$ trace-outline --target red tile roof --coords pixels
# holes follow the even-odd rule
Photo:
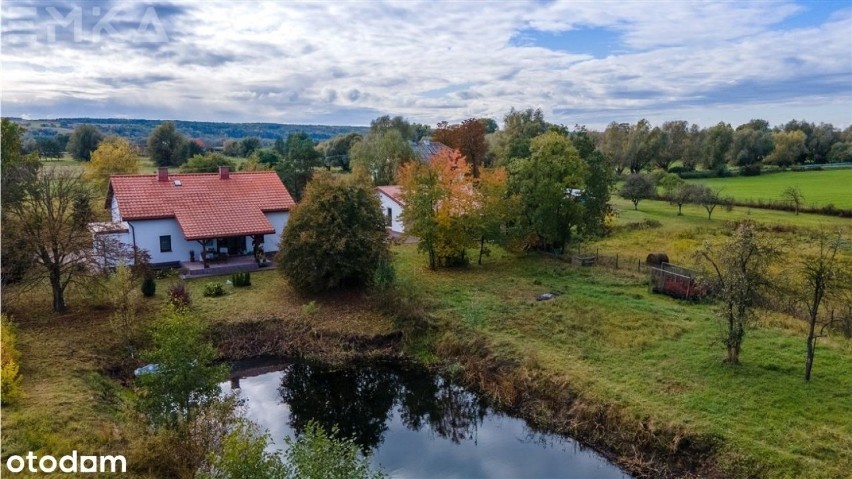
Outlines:
[[[187,240],[246,235],[269,234],[276,232],[265,216],[264,212],[287,211],[296,204],[275,172],[232,172],[228,179],[220,179],[220,173],[170,174],[167,181],[158,181],[158,175],[119,175],[111,177],[107,201],[108,208],[113,196],[117,199],[121,220],[126,221],[175,217]],[[176,180],[180,182],[181,187],[176,185]]]
[[[376,189],[390,198],[394,201],[404,207],[404,202],[402,198],[401,191],[401,186],[397,185],[387,185],[383,186],[377,186]]]

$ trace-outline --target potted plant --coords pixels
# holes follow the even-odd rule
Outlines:
[[[255,254],[255,259],[259,267],[263,267],[267,265],[267,261],[262,244],[257,246]]]

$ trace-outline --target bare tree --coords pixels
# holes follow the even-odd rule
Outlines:
[[[796,215],[798,215],[800,207],[804,200],[804,196],[798,186],[790,186],[785,188],[781,194],[782,198],[788,201],[794,206]]]
[[[834,309],[829,310],[831,302],[843,303],[850,289],[849,266],[838,255],[838,251],[844,242],[843,234],[839,231],[831,235],[823,233],[817,236],[818,253],[803,255],[800,264],[799,283],[795,289],[797,300],[805,307],[808,324],[807,351],[805,370],[805,380],[810,381],[817,340],[834,321]]]
[[[712,213],[717,206],[726,202],[728,200],[721,198],[721,189],[713,189],[703,185],[700,190],[696,190],[694,200],[703,207],[708,213],[708,219],[712,219]]]
[[[137,322],[137,314],[141,297],[139,278],[134,277],[133,273],[129,267],[123,263],[118,263],[115,272],[110,279],[108,284],[111,291],[111,302],[114,309],[111,324],[116,334],[120,336],[131,357],[133,357],[133,341],[138,327]]]
[[[722,306],[719,310],[719,315],[723,325],[722,341],[727,351],[725,362],[738,364],[741,347],[746,330],[753,318],[755,304],[763,288],[767,287],[768,267],[778,252],[767,238],[762,237],[757,231],[753,222],[747,221],[738,225],[733,235],[717,248],[706,243],[698,255],[710,264],[715,271],[719,289],[718,295],[722,302]]]
[[[47,276],[53,292],[53,311],[62,312],[67,310],[64,294],[69,283],[75,278],[88,272],[92,238],[86,224],[92,211],[87,208],[89,191],[80,174],[72,171],[52,168],[41,172],[35,180],[25,185],[21,200],[10,205],[8,211],[10,223],[3,226],[18,228],[18,232],[28,245],[39,266],[39,271]]]
[[[678,216],[682,215],[682,208],[683,204],[690,203],[701,197],[703,190],[703,186],[695,184],[685,183],[678,186],[672,193],[670,197],[670,202],[678,206]]]

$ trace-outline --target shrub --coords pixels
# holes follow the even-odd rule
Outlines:
[[[330,175],[322,174],[315,177],[308,186],[303,199],[294,209],[282,234],[280,248],[276,260],[279,270],[290,282],[293,287],[303,292],[317,292],[341,287],[358,286],[369,284],[379,263],[389,255],[385,218],[378,198],[369,184],[363,180],[337,179]]]
[[[331,431],[326,431],[314,421],[310,421],[305,429],[296,441],[286,437],[287,450],[285,454],[287,474],[286,478],[365,479],[386,477],[379,471],[371,471],[369,460],[361,454],[360,449],[352,438],[340,438],[341,434],[337,426],[332,426]]]
[[[384,313],[392,317],[396,328],[400,331],[405,339],[409,340],[427,333],[433,326],[428,312],[431,308],[418,287],[409,280],[396,278],[393,282],[382,289],[375,287],[372,299],[377,308]]]
[[[180,311],[187,309],[191,306],[191,298],[189,292],[183,282],[180,282],[168,288],[167,292],[168,298],[168,302],[175,310]]]
[[[143,281],[141,285],[141,291],[144,297],[153,297],[156,292],[156,283],[155,279],[151,276],[146,276]]]
[[[681,165],[677,165],[670,167],[667,171],[672,174],[680,175],[683,173],[694,171],[694,170],[685,166]]]
[[[271,439],[268,433],[262,433],[256,424],[246,420],[237,420],[231,431],[223,438],[221,451],[209,453],[210,471],[204,471],[200,474],[202,479],[230,479],[253,478],[262,479],[285,478],[285,467],[279,454],[267,452],[267,448],[271,443]]]
[[[378,265],[374,274],[372,285],[376,291],[384,291],[394,286],[396,278],[395,270],[391,261],[383,260]]]
[[[304,316],[312,316],[316,314],[320,311],[320,306],[316,304],[316,301],[312,301],[302,306],[301,311]]]
[[[0,367],[0,399],[4,406],[11,403],[20,396],[20,387],[21,377],[19,374],[19,368],[20,352],[16,349],[15,342],[15,334],[5,314],[0,315]]]
[[[251,285],[251,276],[249,271],[244,273],[233,273],[231,280],[234,287],[246,287]]]
[[[761,174],[762,166],[759,164],[750,164],[740,168],[739,173],[742,176],[757,176]]]
[[[224,285],[220,282],[209,282],[205,284],[203,295],[206,297],[216,297],[223,296],[225,293]]]
[[[228,366],[215,364],[216,351],[211,342],[205,340],[205,327],[201,321],[178,311],[172,313],[154,326],[152,337],[153,348],[143,353],[143,360],[157,365],[157,371],[139,376],[138,382],[145,390],[141,397],[140,406],[154,424],[172,429],[185,421],[191,421],[200,411],[219,400],[220,396],[219,383],[228,378]]]
[[[710,178],[732,176],[732,173],[723,167],[712,170],[703,170],[683,171],[676,173],[683,179],[697,179]]]

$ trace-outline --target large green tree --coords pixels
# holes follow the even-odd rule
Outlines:
[[[350,151],[352,146],[363,139],[363,135],[355,132],[345,134],[341,134],[320,143],[317,148],[323,155],[322,161],[328,170],[335,166],[339,166],[344,171],[350,171]]]
[[[734,132],[731,125],[721,122],[707,130],[704,140],[704,158],[703,165],[705,169],[719,171],[723,171],[730,156],[734,138]]]
[[[803,158],[807,156],[806,134],[800,130],[788,131],[790,132],[780,131],[773,133],[774,150],[763,160],[767,163],[785,167],[798,163]]]
[[[668,170],[669,167],[676,162],[681,161],[685,157],[689,142],[689,126],[687,121],[680,120],[664,122],[661,128],[661,147],[654,161],[655,165],[664,170]]]
[[[366,285],[371,281],[380,262],[387,260],[389,254],[387,233],[385,228],[386,220],[379,200],[366,178],[351,178],[339,179],[322,171],[309,183],[302,200],[292,211],[286,227],[282,234],[280,249],[276,258],[279,269],[296,289],[307,292],[318,292],[341,287]]]
[[[627,158],[630,173],[634,174],[638,173],[650,164],[659,148],[659,131],[651,137],[652,130],[649,121],[643,118],[630,127],[629,133],[627,139]]]
[[[628,140],[631,126],[627,123],[620,123],[612,122],[607,127],[602,134],[600,148],[602,152],[614,166],[616,172],[621,175],[624,170],[629,167],[628,158]]]
[[[184,145],[187,140],[182,134],[177,131],[174,123],[170,121],[166,121],[153,130],[149,136],[147,142],[147,150],[149,155],[154,163],[159,166],[179,166],[185,162],[187,157],[183,156],[186,152]]]
[[[504,126],[502,130],[496,133],[496,143],[495,148],[498,164],[507,166],[512,158],[529,158],[532,139],[546,132],[548,127],[541,109],[516,110],[512,108],[504,117]]]
[[[354,144],[350,151],[353,170],[369,174],[376,186],[387,185],[396,183],[396,177],[400,167],[414,159],[414,154],[410,145],[396,129],[390,129],[385,131],[370,132],[363,140]]]
[[[589,235],[601,235],[604,231],[605,219],[610,210],[609,203],[614,182],[614,169],[604,154],[597,150],[593,150],[584,156],[581,149],[581,157],[587,165],[588,171],[585,183],[585,188],[582,195],[583,215],[582,231]],[[578,141],[572,141],[576,146]]]
[[[570,240],[573,228],[582,223],[583,211],[582,204],[572,195],[567,192],[571,189],[583,189],[588,175],[588,166],[581,160],[577,151],[568,138],[556,132],[548,132],[533,139],[530,144],[530,154],[528,158],[514,159],[510,165],[510,192],[520,197],[519,217],[516,223],[523,247],[530,248],[561,251]]]
[[[180,171],[186,173],[213,173],[218,172],[220,166],[228,166],[232,171],[236,170],[236,164],[232,161],[223,155],[218,153],[209,153],[202,155],[195,155],[180,167]]]
[[[100,143],[104,138],[103,134],[93,125],[85,124],[77,127],[71,135],[67,147],[68,151],[74,159],[81,161],[89,161],[93,152],[95,151]]]
[[[733,165],[743,167],[745,172],[750,173],[755,172],[759,172],[759,167],[762,162],[773,150],[773,136],[765,120],[751,120],[751,121],[738,127],[734,133],[731,148],[731,161]]]
[[[53,311],[66,312],[65,292],[71,281],[87,273],[90,259],[92,237],[85,224],[92,219],[88,199],[90,193],[79,172],[52,168],[39,173],[34,180],[24,183],[20,199],[10,204],[4,204],[3,209],[8,211],[4,228],[10,227],[15,228],[21,239],[28,245],[27,256],[36,258],[38,266],[33,272],[46,275],[53,294]]]
[[[319,161],[321,154],[315,147],[315,143],[306,133],[300,131],[289,134],[283,145],[283,159],[274,167],[284,184],[297,201],[301,199],[306,186],[313,176],[314,168],[320,165]]]
[[[35,259],[31,244],[9,213],[23,201],[29,186],[36,181],[41,164],[37,154],[23,154],[21,148],[21,139],[24,129],[7,118],[3,118],[0,139],[2,143],[2,152],[0,152],[0,177],[3,181],[0,185],[0,233],[0,244],[2,248],[2,280],[3,284],[21,280],[27,271],[33,267]]]

